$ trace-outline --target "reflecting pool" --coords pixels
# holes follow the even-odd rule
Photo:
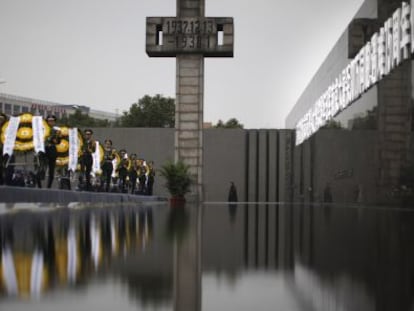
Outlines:
[[[72,204],[67,207],[32,204],[0,205],[0,310],[198,310],[203,311],[234,310],[414,310],[414,210],[331,205],[235,204],[209,204],[171,208],[165,203],[140,205],[98,206]]]

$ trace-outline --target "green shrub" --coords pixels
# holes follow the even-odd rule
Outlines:
[[[190,191],[191,181],[189,170],[189,166],[181,161],[175,162],[169,161],[162,165],[160,171],[160,175],[166,179],[166,185],[165,185],[172,196],[180,197],[184,197],[184,195]]]

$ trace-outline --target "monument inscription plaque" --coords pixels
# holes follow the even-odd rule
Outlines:
[[[147,33],[146,50],[148,55],[154,57],[174,57],[178,54],[191,54],[196,53],[201,54],[206,57],[233,57],[233,18],[189,17],[147,17]]]

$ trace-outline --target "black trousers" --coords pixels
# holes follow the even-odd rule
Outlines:
[[[130,193],[133,194],[135,193],[136,188],[137,176],[138,176],[136,171],[134,170],[133,170],[129,172],[130,189]]]
[[[85,154],[81,156],[81,158],[80,165],[82,177],[84,177],[86,182],[85,186],[85,190],[89,191],[92,190],[91,180],[91,176],[90,176],[92,169],[93,159],[91,154]]]
[[[146,194],[152,196],[153,194],[153,189],[154,181],[155,181],[154,177],[150,175],[148,178],[147,189],[147,190]]]
[[[121,167],[118,172],[119,180],[119,184],[121,192],[123,192],[127,191],[127,188],[126,179],[128,175],[128,172],[126,168],[122,167]]]
[[[3,185],[4,183],[4,168],[3,170],[4,165],[4,161],[2,148],[0,148],[0,185]]]
[[[102,172],[102,180],[105,187],[105,191],[108,192],[109,192],[111,180],[112,173],[113,171],[113,167],[112,162],[103,162],[105,163],[101,166]]]
[[[14,166],[15,160],[15,156],[14,154],[10,156],[8,155],[7,155],[3,157],[3,164],[5,164],[8,160],[9,164],[7,167],[4,167],[4,181],[6,185],[12,185],[13,183]]]
[[[47,188],[51,188],[54,179],[57,155],[56,146],[52,145],[54,146],[46,147],[46,158],[48,170],[48,177]]]

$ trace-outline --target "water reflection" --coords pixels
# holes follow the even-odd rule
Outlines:
[[[58,209],[41,212],[20,211],[3,214],[0,218],[1,259],[0,308],[8,310],[42,310],[55,307],[65,310],[103,310],[116,308],[124,310],[172,310],[176,311],[251,310],[411,310],[414,304],[414,210],[404,210],[342,206],[324,203],[319,205],[247,204],[188,206],[182,208],[171,208],[167,206]],[[21,298],[31,304],[18,304]]]
[[[256,310],[271,310],[279,308],[283,310],[411,310],[414,303],[414,249],[414,211],[382,208],[370,208],[334,205],[330,204],[314,205],[286,205],[252,204],[237,206],[242,212],[238,213],[234,222],[229,221],[228,211],[214,206],[205,207],[203,214],[203,282],[202,286],[203,298],[203,311],[216,309],[220,305],[227,310],[238,310],[241,301],[245,301],[244,306],[257,306]],[[272,291],[268,291],[264,284],[273,283]]]
[[[151,241],[153,228],[152,208],[138,208],[120,207],[116,209],[86,209],[74,210],[62,209],[46,212],[21,211],[16,213],[3,215],[0,219],[1,262],[0,277],[0,294],[10,296],[39,297],[49,289],[69,285],[76,286],[88,281],[92,275],[101,270],[107,270],[111,262],[123,257],[128,253],[144,250]]]
[[[168,213],[168,217],[166,225],[166,237],[173,243],[179,243],[187,237],[190,224],[190,213],[188,209],[183,207],[171,208]]]
[[[295,272],[295,278],[299,287],[303,289],[307,288],[307,295],[313,299],[320,294],[328,301],[337,305],[337,309],[358,310],[408,310],[413,306],[414,252],[411,246],[414,241],[413,210],[397,210],[381,208],[351,208],[343,206],[302,206],[295,209],[294,216],[294,223],[301,223],[300,230],[295,230],[294,238],[295,252],[297,260]],[[318,310],[329,310],[328,306],[318,306]],[[308,288],[309,281],[314,284],[314,290]]]

